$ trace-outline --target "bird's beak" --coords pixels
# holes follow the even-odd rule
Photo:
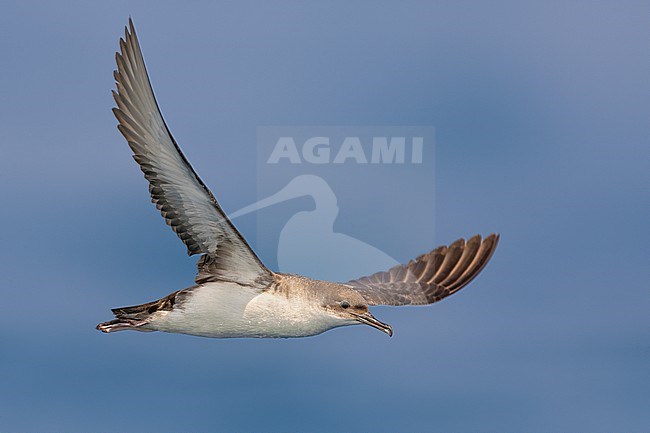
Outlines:
[[[391,326],[378,320],[368,312],[363,314],[353,314],[355,319],[362,324],[366,324],[375,328],[389,335],[389,337],[392,337],[393,331]]]
[[[239,210],[228,215],[231,220],[265,208],[280,203],[306,195],[308,194],[300,188],[300,184],[296,182],[296,178],[290,182],[282,189],[276,193],[260,200]]]

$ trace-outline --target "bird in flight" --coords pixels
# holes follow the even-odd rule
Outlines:
[[[113,111],[119,123],[118,128],[127,141],[149,185],[152,200],[168,224],[186,246],[189,255],[200,255],[195,285],[172,293],[161,299],[140,305],[112,309],[115,319],[97,325],[97,329],[106,333],[125,330],[170,332],[217,338],[283,338],[313,336],[340,326],[363,324],[371,326],[392,336],[392,327],[376,319],[368,310],[371,305],[422,305],[434,303],[460,290],[476,277],[491,258],[499,239],[498,233],[483,238],[477,235],[468,240],[460,239],[447,246],[441,246],[402,265],[344,283],[315,280],[303,276],[273,272],[263,264],[223,211],[214,196],[191,166],[171,134],[161,114],[150,83],[132,20],[128,22],[124,39],[120,39],[120,51],[116,53],[117,69],[114,73],[117,89],[113,94],[117,106]]]

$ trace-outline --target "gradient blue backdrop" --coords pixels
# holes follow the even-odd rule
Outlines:
[[[142,3],[114,2],[4,2],[0,16],[1,229],[0,234],[0,431],[60,431],[483,431],[641,432],[650,429],[650,301],[649,297],[650,131],[649,2],[338,2]],[[501,231],[502,243],[490,266],[470,288],[437,306],[413,309],[382,308],[376,313],[397,330],[393,339],[365,327],[339,329],[308,340],[222,341],[154,333],[98,334],[93,325],[109,317],[108,307],[142,302],[191,284],[195,264],[149,202],[145,184],[115,126],[110,93],[117,41],[130,14],[134,18],[163,111],[187,155],[229,212],[256,199],[255,155],[257,125],[432,125],[436,127],[436,223],[430,238],[414,236],[408,224],[387,248],[401,261],[423,251],[434,237],[442,243],[479,232]],[[241,231],[254,238],[255,219],[241,221]]]

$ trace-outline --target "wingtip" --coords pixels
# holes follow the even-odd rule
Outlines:
[[[129,33],[132,35],[136,34],[135,33],[135,28],[133,20],[131,16],[129,16],[129,24],[128,22]]]
[[[487,236],[485,240],[489,240],[494,243],[495,247],[497,245],[500,239],[500,234],[495,232]]]
[[[449,249],[463,248],[465,244],[465,239],[463,238],[459,238],[461,239],[458,239],[448,246]]]
[[[495,247],[498,243],[500,238],[500,234],[495,232],[494,232],[484,237],[482,235],[478,234],[477,234],[473,236],[467,240],[466,244],[477,242],[480,244],[485,243],[493,243]]]
[[[126,34],[124,38],[121,37],[119,41],[120,50],[121,51],[117,53],[120,54],[123,58],[126,54],[124,53],[126,53],[127,41],[129,40],[129,36],[127,35]]]

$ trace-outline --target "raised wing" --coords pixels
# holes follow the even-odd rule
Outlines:
[[[498,243],[499,234],[492,234],[483,240],[479,234],[466,241],[462,238],[447,246],[442,246],[409,262],[408,264],[396,266],[385,272],[380,272],[354,280],[348,283],[364,296],[370,305],[420,305],[434,303],[456,292],[465,286],[480,273],[491,257]]]
[[[126,139],[133,152],[133,156],[149,182],[149,188],[152,200],[168,224],[185,244],[189,255],[205,254],[199,262],[198,283],[212,279],[224,279],[250,284],[270,274],[221,209],[214,196],[192,168],[172,136],[162,117],[151,86],[132,21],[129,19],[129,28],[125,29],[125,38],[120,40],[120,52],[116,53],[117,69],[114,73],[117,89],[113,94],[117,107],[112,110],[119,122],[118,128]]]

